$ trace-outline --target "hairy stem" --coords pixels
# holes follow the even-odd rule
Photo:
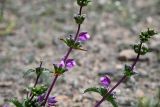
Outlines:
[[[44,100],[43,105],[45,106],[49,96],[51,92],[56,81],[59,76],[60,75],[56,75],[53,80],[52,83],[47,92],[47,94]],[[69,47],[69,48],[64,58],[64,63],[66,63],[66,61],[68,58],[73,49],[74,48]],[[74,40],[76,41],[78,37],[80,31],[81,25],[82,24],[79,24],[76,32]],[[79,10],[79,13],[77,14],[81,15],[82,13],[82,5]]]
[[[35,83],[33,87],[37,87],[36,86],[40,77],[40,73],[39,75],[37,75]],[[31,91],[30,96],[30,100],[31,102],[34,97],[34,96]],[[42,65],[42,63],[44,62],[40,61],[39,71],[40,69],[41,71]],[[40,70],[39,72],[41,72]]]
[[[55,84],[58,77],[58,75],[55,75],[55,76],[51,85],[50,86],[46,95],[43,103],[41,104],[45,106],[46,103],[51,92],[53,87]]]
[[[39,76],[38,74],[35,82],[34,86],[35,88],[37,84],[40,77],[40,73]],[[42,65],[42,61],[40,61],[39,71],[40,69],[41,71]],[[41,72],[40,70],[39,72]]]

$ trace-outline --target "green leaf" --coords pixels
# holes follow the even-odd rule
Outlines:
[[[138,55],[140,48],[140,44],[137,44],[133,45],[133,48],[136,54],[137,53]]]
[[[93,87],[91,88],[89,88],[84,91],[84,93],[89,92],[97,92],[98,94],[99,90],[98,89],[100,88]]]
[[[108,92],[107,89],[103,88],[99,88],[93,87],[91,88],[89,88],[84,91],[84,93],[89,92],[94,92],[98,93],[102,96],[103,96]]]
[[[48,71],[46,72],[51,72],[49,69],[40,67],[36,67],[38,68],[32,69],[27,70],[24,74],[24,76],[29,75],[31,73],[36,73],[37,76],[43,74],[41,73]]]
[[[39,85],[35,87],[33,87],[32,86],[31,91],[34,96],[38,96],[46,92],[47,91],[47,87],[43,85]]]
[[[140,53],[140,55],[144,55],[149,52],[150,52],[150,49],[148,47],[142,46]]]
[[[143,41],[143,43],[148,41],[150,38],[156,34],[158,34],[153,30],[148,28],[148,30],[143,32],[142,31],[140,35],[139,36],[139,37],[141,41],[142,43]]]
[[[86,51],[86,50],[81,48],[82,46],[81,42],[77,41],[76,41],[71,37],[67,38],[64,39],[62,38],[59,40],[61,40],[69,47],[74,49]]]
[[[99,92],[101,96],[103,96],[107,94],[108,92],[108,90],[104,88],[99,88]]]
[[[89,88],[84,91],[84,93],[89,92],[94,92],[98,93],[102,96],[106,95],[108,91],[106,91],[108,90],[104,88],[100,88],[92,87],[93,88]]]
[[[32,101],[29,99],[24,99],[22,105],[23,103],[23,107],[41,107],[39,103],[37,103],[37,99],[32,99]]]
[[[107,101],[111,103],[113,107],[118,107],[118,105],[116,101],[114,100],[116,99],[113,95],[109,95],[106,99]]]
[[[85,14],[81,15],[77,14],[79,15],[75,15],[74,18],[76,23],[78,24],[82,24],[84,22],[86,14],[85,16]]]
[[[113,107],[118,107],[118,105],[117,102],[114,100],[109,101],[112,104]],[[108,100],[107,100],[108,101]]]
[[[105,88],[100,88],[92,87],[90,88],[89,88],[84,91],[84,93],[89,92],[94,92],[99,93],[102,97],[106,95],[108,92],[109,91]]]
[[[17,107],[23,107],[23,104],[22,106],[21,102],[18,101],[17,98],[15,98],[10,101]]]
[[[139,53],[140,55],[145,55],[146,53],[150,52],[150,49],[148,47],[143,45],[140,47],[140,44],[136,44],[133,46],[133,48],[135,52],[136,53],[138,54]],[[141,49],[140,49],[141,48]],[[140,52],[139,52],[140,51]]]
[[[55,74],[59,74],[58,75],[62,74],[68,70],[66,69],[61,67],[54,64],[54,66]]]
[[[31,69],[27,70],[25,73],[24,71],[23,77],[25,77],[25,76],[30,74],[31,73],[35,72],[37,70],[33,69]]]
[[[48,71],[46,72],[51,72],[49,69],[40,67],[38,67],[35,69],[36,75],[41,75],[43,72]]]
[[[126,65],[125,64],[124,75],[127,75],[125,76],[130,77],[135,74],[135,71],[134,73],[130,66]]]
[[[104,88],[100,88],[92,87],[93,88],[89,88],[84,91],[84,93],[89,92],[94,92],[99,93],[102,97],[106,96],[106,93],[107,95],[108,90]],[[108,97],[106,99],[107,101],[111,103],[113,107],[118,107],[117,102],[116,104],[115,97],[112,95],[114,94],[112,94],[108,95]]]
[[[92,2],[89,0],[77,0],[77,4],[80,6],[87,6],[89,2]]]

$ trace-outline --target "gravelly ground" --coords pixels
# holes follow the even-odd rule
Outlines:
[[[137,41],[137,36],[140,31],[147,29],[147,27],[155,28],[158,32],[160,28],[160,12],[159,10],[160,0],[123,0],[118,1],[114,0],[93,0],[90,6],[84,9],[83,13],[87,13],[87,18],[83,26],[81,31],[88,31],[91,36],[91,40],[84,45],[89,50],[86,52],[74,51],[70,57],[76,58],[78,66],[68,73],[65,74],[59,78],[53,91],[53,95],[57,96],[58,100],[59,100],[58,107],[92,107],[95,103],[95,101],[101,98],[98,94],[92,93],[83,94],[83,91],[87,88],[93,86],[99,86],[98,82],[99,77],[98,74],[108,73],[111,77],[113,86],[119,78],[120,79],[122,75],[123,65],[127,63],[131,64],[130,58],[134,58],[135,56],[130,49],[130,45]],[[35,1],[27,0],[8,0],[6,4],[6,8],[4,13],[5,21],[0,24],[0,30],[3,30],[10,22],[13,27],[9,33],[0,33],[0,106],[5,102],[12,97],[17,97],[20,99],[24,96],[25,92],[24,87],[30,84],[34,80],[32,75],[23,78],[23,72],[30,68],[38,66],[39,60],[43,58],[43,66],[53,70],[52,62],[58,62],[67,50],[67,47],[63,45],[59,38],[75,32],[76,25],[73,21],[73,16],[78,10],[76,3],[72,0],[33,0]],[[153,51],[144,57],[142,57],[142,63],[138,63],[136,69],[140,73],[123,84],[122,84],[115,90],[117,93],[117,100],[121,107],[134,107],[139,97],[146,96],[153,96],[160,85],[160,66],[159,68],[160,60],[160,38],[158,36],[152,40],[149,45]],[[51,75],[43,75],[45,81],[50,84]],[[101,107],[110,107],[109,103],[103,103]],[[119,59],[122,54],[123,58]]]

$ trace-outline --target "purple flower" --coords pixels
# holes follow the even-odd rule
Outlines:
[[[78,40],[83,42],[87,41],[90,37],[90,35],[86,32],[81,32],[79,35]]]
[[[75,59],[67,59],[66,62],[66,68],[69,69],[73,68],[76,64],[77,63],[73,60]]]
[[[111,82],[109,78],[110,77],[104,76],[100,78],[100,81],[101,85],[107,88],[109,87],[107,86],[109,86]]]
[[[52,96],[48,98],[47,103],[48,107],[52,106],[56,106],[55,105],[57,102],[54,96]],[[37,99],[39,103],[42,103],[45,97],[45,94],[43,94],[37,97],[39,98]]]
[[[48,101],[48,106],[55,106],[55,105],[57,101],[56,102],[55,97],[51,96],[53,97],[49,97],[47,103]]]
[[[59,67],[65,67],[65,64],[63,58],[60,62]]]
[[[45,94],[41,94],[43,95],[38,96],[38,102],[42,102],[44,100]]]
[[[65,68],[69,69],[73,68],[76,64],[77,63],[73,60],[75,59],[67,59],[65,63],[63,59],[62,59],[59,65],[61,67],[67,67]]]

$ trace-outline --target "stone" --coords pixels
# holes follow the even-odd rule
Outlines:
[[[58,100],[62,100],[63,101],[69,99],[69,97],[65,95],[58,95],[60,96],[56,96],[57,101]]]
[[[109,69],[107,70],[103,71],[105,70],[101,71],[99,71],[98,74],[99,76],[110,75],[110,76],[115,74],[116,72],[116,70],[114,69]]]
[[[136,52],[135,54],[134,50],[130,49],[125,49],[127,50],[123,50],[119,53],[118,60],[122,61],[126,61],[132,59],[134,59],[136,56]]]
[[[12,86],[13,84],[13,82],[11,81],[7,81],[5,82],[0,82],[0,87],[3,88],[9,87],[8,88]]]
[[[118,70],[122,70],[124,67],[124,65],[120,64],[116,64],[115,68]]]

